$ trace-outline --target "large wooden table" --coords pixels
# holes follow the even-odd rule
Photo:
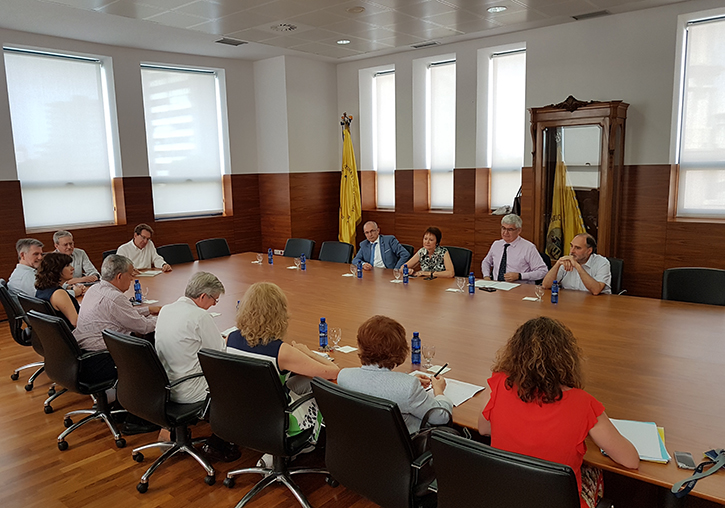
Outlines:
[[[393,270],[366,271],[362,280],[341,276],[349,271],[349,265],[308,260],[307,271],[290,270],[293,259],[275,256],[273,265],[252,263],[256,254],[245,254],[175,266],[173,272],[139,280],[150,288],[150,297],[168,304],[182,295],[190,274],[202,270],[216,274],[226,286],[226,293],[212,310],[222,314],[215,319],[220,330],[233,326],[236,303],[251,284],[260,281],[276,282],[288,296],[291,317],[288,338],[316,348],[320,316],[343,331],[341,345],[355,345],[356,328],[371,315],[384,314],[401,322],[409,335],[418,330],[423,343],[437,346],[434,363],[451,365],[449,377],[485,386],[495,354],[522,322],[542,314],[560,320],[572,329],[585,353],[585,389],[604,404],[609,417],[655,422],[665,428],[666,446],[672,455],[674,450],[691,451],[697,462],[704,450],[725,446],[725,308],[624,296],[592,296],[583,292],[561,291],[558,305],[550,304],[548,292],[542,302],[521,301],[524,296],[534,296],[534,287],[526,284],[507,292],[464,294],[444,291],[455,286],[454,279],[421,280],[412,278],[408,285],[390,283]],[[673,461],[666,465],[642,462],[638,471],[624,469],[607,458],[590,441],[585,459],[590,464],[666,488],[690,474],[677,468]],[[725,505],[725,472],[720,472],[699,482],[691,494]],[[474,428],[487,395],[482,393],[453,410],[456,423]],[[360,366],[356,354],[333,353],[340,367]],[[410,372],[412,366],[408,361],[399,368]]]

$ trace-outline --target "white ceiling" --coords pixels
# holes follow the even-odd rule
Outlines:
[[[613,14],[690,0],[305,0],[0,0],[0,27],[10,29],[114,45],[211,56],[257,60],[283,54],[300,54],[334,62],[380,55],[412,49],[412,45],[433,41],[443,44],[575,21],[572,17],[605,10]],[[222,36],[250,42],[237,47],[213,43]],[[505,6],[506,10],[499,13],[488,13],[490,6]],[[336,42],[342,38],[351,42],[343,46]],[[278,31],[289,26],[297,27],[290,31]]]

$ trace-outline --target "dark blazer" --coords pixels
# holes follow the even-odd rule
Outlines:
[[[397,240],[393,235],[379,235],[379,247],[381,250],[383,262],[386,268],[399,268],[403,266],[410,256],[408,252]],[[360,247],[357,254],[353,260],[354,265],[361,261],[372,264],[371,251],[371,244],[367,239],[360,243]]]

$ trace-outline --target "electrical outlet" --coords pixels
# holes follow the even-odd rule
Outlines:
[[[275,249],[274,252],[273,250],[274,255],[284,255],[284,250]]]

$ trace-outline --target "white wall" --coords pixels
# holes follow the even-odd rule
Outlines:
[[[258,173],[285,173],[289,172],[288,134],[287,125],[288,121],[287,108],[287,100],[285,86],[285,58],[281,56],[254,62],[255,99],[256,115],[256,133],[258,153]]]

